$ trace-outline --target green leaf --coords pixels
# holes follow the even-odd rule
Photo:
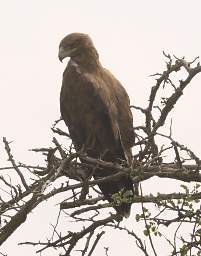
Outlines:
[[[150,232],[149,230],[145,229],[143,232],[145,236],[149,236]]]

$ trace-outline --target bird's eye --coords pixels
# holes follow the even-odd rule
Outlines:
[[[73,48],[73,43],[66,43],[68,44],[64,44],[63,47],[65,49]]]
[[[69,44],[69,47],[74,47],[74,43],[70,43],[72,44]]]

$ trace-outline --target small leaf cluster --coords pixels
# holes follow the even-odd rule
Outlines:
[[[133,194],[132,191],[126,191],[123,189],[119,191],[119,192],[112,195],[112,204],[116,206],[120,206],[123,203],[131,203],[133,198]]]

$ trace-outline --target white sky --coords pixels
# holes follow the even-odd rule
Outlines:
[[[159,0],[145,1],[127,0],[121,1],[109,0],[61,0],[57,1],[49,0],[0,0],[0,72],[1,76],[0,111],[1,120],[0,133],[1,137],[5,136],[10,140],[14,140],[13,144],[14,154],[22,161],[34,161],[33,154],[26,152],[30,148],[50,145],[52,135],[49,127],[60,116],[59,109],[59,96],[63,71],[66,66],[58,61],[57,55],[59,42],[66,35],[72,32],[80,32],[87,33],[91,36],[98,51],[102,62],[122,83],[130,95],[131,103],[138,105],[145,105],[154,80],[147,77],[151,74],[161,71],[164,67],[162,51],[174,54],[179,57],[185,56],[190,60],[197,56],[201,56],[201,1],[174,0],[164,1]],[[201,105],[200,97],[201,92],[199,75],[186,90],[184,95],[177,105],[172,115],[173,121],[174,137],[191,148],[197,153],[201,154],[201,141],[200,137],[201,123],[199,116]],[[10,256],[14,250],[15,255],[23,255],[25,248],[19,248],[15,246],[17,239],[28,237],[28,228],[22,226],[9,241],[9,245],[3,247],[4,251],[8,251]],[[0,160],[2,164],[5,157],[2,142],[0,148]],[[36,225],[40,228],[42,224],[37,224],[38,218],[35,210],[34,215]],[[26,251],[30,256],[35,255],[34,250],[30,248],[30,252]],[[46,219],[44,231],[51,221]],[[127,255],[134,255],[131,251]],[[172,187],[166,188],[171,191]]]

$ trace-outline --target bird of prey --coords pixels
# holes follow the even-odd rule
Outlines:
[[[68,56],[70,59],[63,74],[63,79],[60,97],[60,105],[61,115],[68,128],[71,137],[76,150],[79,151],[84,148],[85,153],[89,156],[95,158],[100,158],[105,161],[114,162],[122,161],[130,165],[132,158],[131,149],[134,144],[133,118],[130,108],[130,100],[124,88],[118,80],[106,69],[100,63],[98,53],[91,39],[87,34],[79,33],[72,33],[63,38],[59,46],[59,60],[61,61]],[[125,175],[98,185],[104,196],[109,202],[113,202],[113,195],[118,194],[122,197],[126,194],[133,195],[133,185],[131,177]],[[123,200],[118,204],[113,206],[121,216],[129,216],[131,205],[130,201]],[[102,169],[94,172],[93,177],[95,179],[106,177],[117,172],[116,171],[107,169]]]

